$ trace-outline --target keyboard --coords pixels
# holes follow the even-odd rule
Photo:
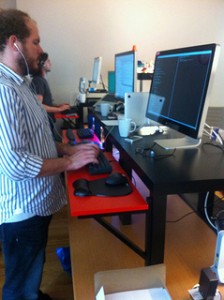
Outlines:
[[[70,109],[65,110],[61,113],[67,115],[70,116],[68,115],[73,115],[77,114],[77,107],[76,106],[72,106],[71,108],[70,106]]]
[[[112,167],[103,152],[104,151],[100,151],[98,156],[97,158],[99,162],[99,164],[94,164],[92,163],[87,165],[89,174],[93,175],[100,174],[111,173],[112,171]]]
[[[94,135],[93,131],[89,128],[81,128],[77,129],[77,134],[80,139],[89,138],[93,138],[94,136]]]

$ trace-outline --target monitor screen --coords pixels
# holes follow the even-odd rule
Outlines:
[[[215,44],[211,44],[164,51],[156,52],[154,75],[151,83],[146,114],[146,117],[159,123],[172,128],[194,139],[200,139],[202,135],[208,107],[208,89],[210,80],[217,60],[216,51],[219,47]]]
[[[115,97],[124,101],[124,96],[126,92],[134,92],[136,91],[137,79],[137,52],[135,51],[129,51],[121,53],[115,55]]]
[[[101,70],[102,62],[102,57],[95,57],[94,60],[93,64],[92,79],[92,83],[95,84],[95,85],[100,83]]]

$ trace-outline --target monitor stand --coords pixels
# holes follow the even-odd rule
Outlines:
[[[170,150],[168,149],[186,148],[193,148],[198,147],[201,143],[201,139],[195,139],[187,136],[185,137],[178,138],[168,139],[170,138],[164,139],[159,139],[154,141],[156,144],[165,149]]]
[[[149,125],[147,126],[143,126],[139,128],[137,132],[139,136],[140,135],[142,136],[155,135],[157,133],[163,133],[166,128],[165,126],[153,125]]]

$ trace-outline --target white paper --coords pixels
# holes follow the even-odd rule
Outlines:
[[[96,300],[105,300],[105,295],[103,287],[101,287],[101,288],[97,294],[96,296]]]
[[[131,291],[115,293],[106,295],[105,298],[107,300],[162,300],[160,299],[167,300],[171,300],[171,298],[167,290],[166,289],[161,287],[162,288],[155,288],[140,290]]]

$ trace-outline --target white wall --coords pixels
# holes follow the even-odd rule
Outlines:
[[[0,0],[0,8],[5,9],[12,8],[16,8],[16,0]]]
[[[17,0],[17,8],[26,11],[37,21],[41,37],[41,43],[43,47],[50,55],[53,65],[52,71],[49,75],[49,80],[54,97],[58,102],[66,100],[71,101],[74,94],[77,90],[80,76],[86,76],[89,80],[91,76],[93,57],[98,56],[103,56],[103,67],[102,74],[105,82],[107,82],[107,71],[113,69],[114,54],[131,49],[133,44],[137,45],[139,59],[148,61],[154,58],[154,54],[158,50],[215,42],[221,44],[221,55],[213,87],[211,106],[224,106],[224,66],[223,62],[224,34],[224,0],[94,0]]]

